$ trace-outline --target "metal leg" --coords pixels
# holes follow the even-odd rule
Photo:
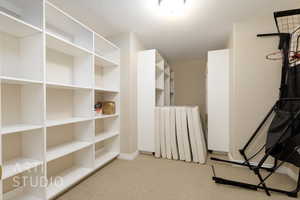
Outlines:
[[[249,165],[245,163],[238,162],[226,160],[213,157],[209,158],[214,161],[222,162],[241,166],[249,167]],[[273,169],[271,168],[265,167],[261,166],[260,169],[263,169],[269,171]],[[258,166],[254,165],[251,165],[250,163],[250,166],[251,170],[252,170]]]
[[[248,166],[251,171],[255,166],[254,166],[250,164],[249,160],[246,155],[245,152],[246,151],[248,147],[255,138],[260,131],[263,126],[269,118],[274,111],[277,106],[277,105],[279,101],[277,101],[269,111],[263,120],[259,125],[258,127],[247,142],[241,150],[239,150],[240,154],[243,156],[245,163],[246,164],[242,164],[238,162],[236,162],[220,159],[212,157],[211,160],[217,161],[220,162],[224,162],[233,164],[243,166]],[[268,170],[268,171],[273,169],[269,168],[262,167],[262,169]]]
[[[232,180],[225,179],[218,177],[213,177],[212,179],[218,184],[230,185],[232,186],[239,187],[243,188],[257,191],[259,189],[265,190],[266,189],[262,186],[246,183],[236,181]],[[299,184],[298,183],[297,189],[293,191],[287,191],[275,188],[272,188],[268,187],[268,191],[275,192],[287,195],[288,196],[297,198],[297,194],[299,190],[297,190],[299,186]]]
[[[258,177],[263,188],[268,196],[272,196],[271,195],[268,188],[265,183],[259,171],[259,169],[255,169],[254,171],[255,173]]]

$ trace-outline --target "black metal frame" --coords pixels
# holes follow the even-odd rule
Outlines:
[[[250,164],[250,160],[260,152],[263,148],[258,151],[254,156],[248,157],[246,154],[247,149],[259,133],[261,129],[273,113],[277,111],[283,104],[283,103],[291,101],[300,102],[300,98],[286,98],[286,92],[287,84],[286,82],[289,65],[289,55],[291,35],[290,33],[281,33],[278,24],[277,18],[291,15],[300,14],[300,9],[286,11],[276,12],[274,14],[275,22],[279,33],[264,34],[260,34],[256,36],[260,37],[279,36],[280,40],[279,45],[279,49],[283,52],[282,75],[281,79],[279,99],[270,110],[254,132],[247,142],[239,152],[243,158],[245,162],[238,162],[216,158],[212,157],[211,160],[236,165],[248,167],[252,171],[256,174],[259,180],[259,184],[256,185],[222,178],[216,176],[215,170],[212,165],[213,175],[212,179],[217,183],[221,184],[234,186],[258,191],[260,189],[264,190],[267,195],[270,196],[270,191],[275,192],[281,193],[287,195],[291,197],[297,197],[300,190],[300,171],[299,171],[297,184],[295,190],[289,191],[268,187],[265,182],[280,166],[286,162],[282,160],[279,164],[277,159],[275,159],[273,167],[264,167],[263,165],[270,154],[275,147],[275,145],[266,151],[263,157],[257,165]],[[300,119],[300,110],[296,113],[295,113],[284,130],[280,138],[278,138],[277,142],[280,142],[285,134],[294,124],[297,119]],[[288,155],[291,156],[295,153],[300,153],[300,146],[298,146]],[[261,169],[269,171],[269,174],[265,177],[263,177],[260,172]]]
[[[289,99],[287,98],[285,99],[278,100],[265,117],[258,127],[244,146],[239,152],[244,159],[244,163],[227,160],[212,157],[211,160],[228,163],[230,164],[248,167],[252,171],[257,175],[260,182],[256,185],[232,180],[226,179],[219,177],[217,177],[213,167],[213,172],[214,176],[212,178],[216,183],[221,184],[235,186],[253,190],[263,189],[269,197],[271,195],[270,191],[282,193],[287,195],[291,197],[297,197],[300,190],[300,172],[299,172],[297,184],[295,189],[291,191],[288,191],[275,188],[271,188],[267,186],[265,182],[281,165],[285,163],[283,160],[279,165],[277,159],[275,159],[273,167],[269,168],[263,166],[264,163],[269,156],[274,147],[268,150],[265,155],[260,161],[258,165],[254,165],[250,163],[250,160],[245,153],[247,149],[252,142],[259,133],[261,129],[265,123],[269,118],[273,112],[275,112],[279,104],[285,101],[299,101],[300,103],[300,98]],[[295,114],[293,118],[290,122],[280,138],[279,137],[278,142],[282,139],[282,137],[294,123],[296,119],[300,119],[300,111]],[[266,170],[270,172],[264,179],[260,172],[261,169]],[[290,155],[294,153],[299,151],[300,147],[297,147]]]

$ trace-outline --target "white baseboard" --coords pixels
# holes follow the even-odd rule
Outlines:
[[[296,181],[298,180],[298,175],[291,169],[285,166],[281,166],[280,168],[276,170],[276,173],[284,174],[288,176],[292,179]],[[229,152],[228,154],[229,160],[236,162],[238,162],[242,163],[244,161],[238,160],[233,159],[232,155]],[[264,164],[263,167],[271,167],[274,165],[270,164]],[[256,162],[250,162],[250,164],[254,165],[258,165],[258,163]]]
[[[286,174],[291,178],[296,181],[298,180],[298,174],[297,174],[291,169],[287,167],[283,167],[285,168],[285,174]]]
[[[139,154],[139,153],[137,150],[136,152],[130,153],[120,153],[120,156],[119,154],[118,159],[127,160],[134,160]]]

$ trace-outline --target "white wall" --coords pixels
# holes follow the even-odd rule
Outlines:
[[[121,48],[121,103],[120,107],[121,111],[121,153],[133,153],[137,151],[137,55],[138,51],[144,50],[143,45],[139,41],[137,37],[134,33],[125,33],[123,34],[114,36],[109,38],[111,40],[117,45]]]

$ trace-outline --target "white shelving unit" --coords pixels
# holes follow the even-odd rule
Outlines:
[[[116,46],[86,26],[52,4],[43,0],[1,0],[0,5],[0,100],[1,104],[0,131],[0,163],[3,167],[3,176],[0,182],[0,200],[45,200],[52,199],[94,171],[119,155],[120,138],[120,79],[120,49]],[[116,113],[111,115],[97,115],[94,111],[94,104],[99,101],[113,101],[116,105]],[[48,184],[44,187],[33,187],[21,178],[24,176],[41,179],[46,178]],[[20,185],[16,188],[13,181],[15,178],[20,179]]]
[[[166,61],[165,64],[164,69],[164,87],[165,85],[164,90],[165,88],[164,96],[165,94],[164,101],[164,105],[169,106],[171,105],[170,99],[171,97],[171,70],[169,65]]]
[[[174,79],[175,75],[174,73],[171,69],[170,76],[171,74],[170,79],[170,103],[171,105],[175,105],[175,77]]]
[[[139,52],[138,61],[138,135],[139,133],[138,142],[138,147],[140,151],[149,152],[154,152],[155,150],[154,142],[155,142],[154,134],[155,122],[155,106],[171,106],[171,69],[168,63],[161,55],[157,50],[147,50]]]

